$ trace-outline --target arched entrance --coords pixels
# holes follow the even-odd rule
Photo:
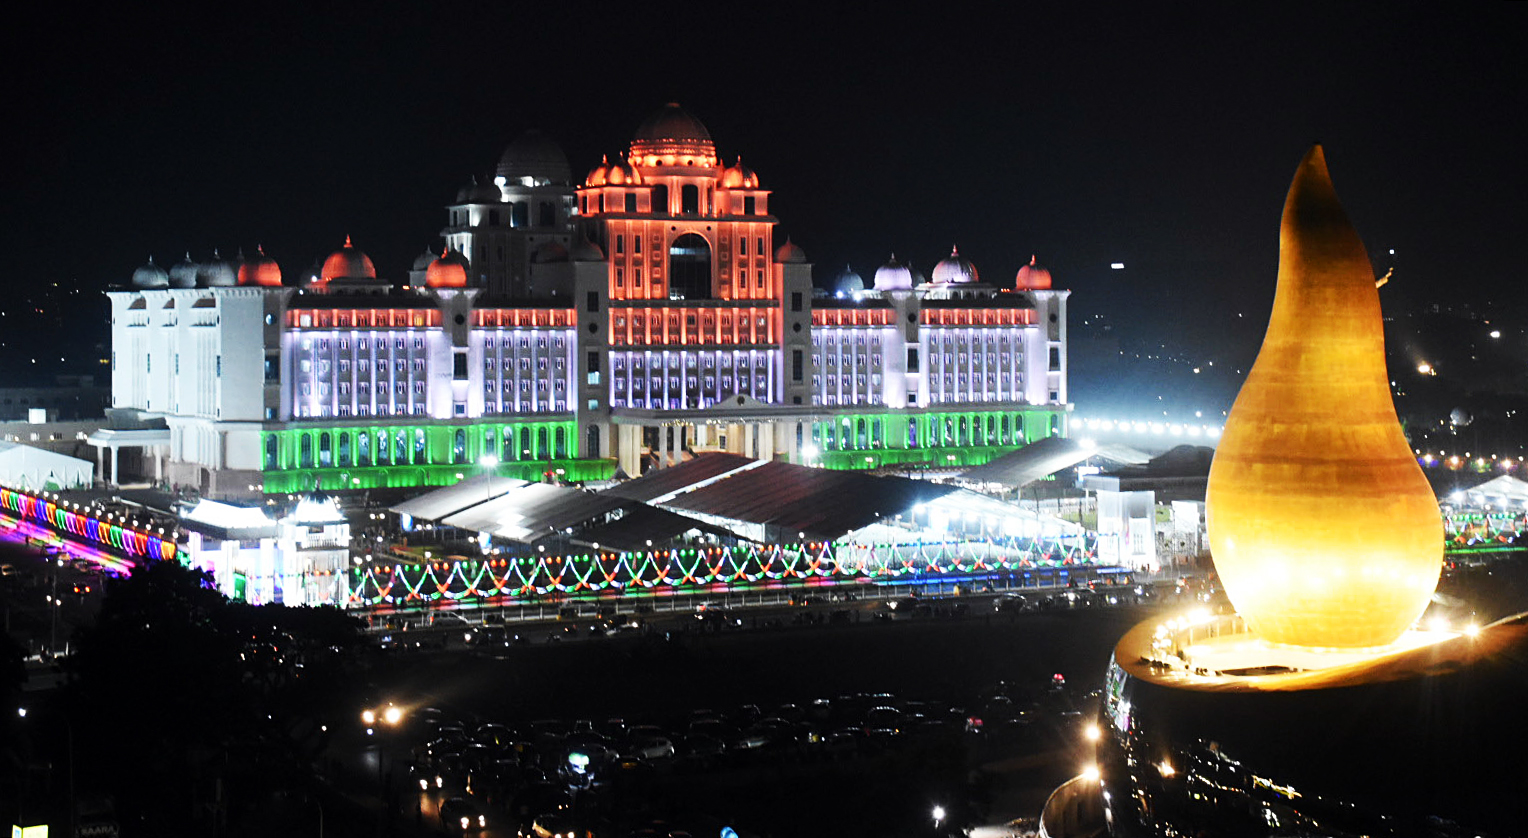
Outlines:
[[[711,267],[712,255],[709,243],[698,234],[688,233],[677,238],[669,248],[669,298],[675,300],[702,300],[711,298]]]

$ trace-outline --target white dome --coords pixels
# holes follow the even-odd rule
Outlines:
[[[932,279],[935,284],[957,284],[974,283],[979,281],[979,276],[976,268],[973,263],[959,255],[957,247],[952,247],[951,255],[937,264],[934,269]]]
[[[169,284],[169,275],[155,263],[151,255],[147,264],[134,271],[132,278],[132,285],[137,288],[166,288]]]
[[[888,262],[877,269],[874,279],[874,288],[878,291],[889,291],[910,290],[913,286],[913,276],[909,268],[898,261],[893,253]]]

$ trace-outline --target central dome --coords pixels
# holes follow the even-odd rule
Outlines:
[[[633,158],[649,154],[668,155],[696,155],[706,157],[715,157],[715,147],[709,132],[699,120],[675,103],[669,103],[646,119],[638,128],[632,143],[631,154]]]
[[[960,255],[957,247],[953,247],[950,256],[936,264],[933,273],[933,282],[937,284],[956,284],[975,283],[979,281],[979,274],[974,264]]]
[[[348,235],[343,248],[332,253],[325,261],[320,274],[321,280],[325,282],[335,279],[376,279],[376,272],[374,266],[368,255],[353,246]]]
[[[566,185],[572,182],[571,169],[566,156],[560,146],[540,130],[530,130],[521,134],[505,149],[496,169],[496,176],[504,178],[508,185]]]

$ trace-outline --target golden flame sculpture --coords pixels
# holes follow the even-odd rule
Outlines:
[[[1378,647],[1394,642],[1424,612],[1441,570],[1443,539],[1439,507],[1400,428],[1389,390],[1378,292],[1367,252],[1337,198],[1319,144],[1303,158],[1286,198],[1280,233],[1280,258],[1273,310],[1261,350],[1230,412],[1211,469],[1207,493],[1207,524],[1215,565],[1230,599],[1253,633],[1268,641],[1310,647]]]

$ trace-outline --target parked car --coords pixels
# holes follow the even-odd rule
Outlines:
[[[449,830],[467,831],[486,828],[488,824],[487,816],[471,801],[462,797],[450,797],[440,803],[439,816],[443,827]]]

